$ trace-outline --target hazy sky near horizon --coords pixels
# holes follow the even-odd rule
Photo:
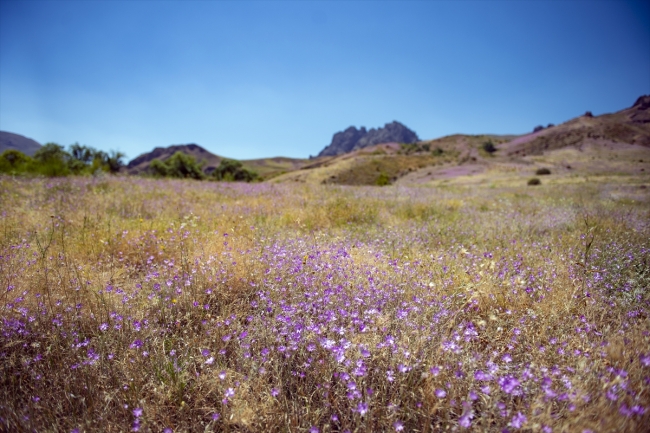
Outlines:
[[[196,143],[219,155],[242,159],[278,156],[309,157],[330,143],[333,134],[350,126],[379,127],[396,119],[415,131],[422,140],[457,133],[527,133],[539,124],[561,123],[589,110],[598,115],[631,106],[638,96],[650,93],[650,1],[599,0],[527,1],[468,0],[454,1],[100,1],[34,1],[0,0],[0,130],[21,134],[39,141],[67,145],[77,142],[105,150],[120,150],[130,159],[161,145]]]

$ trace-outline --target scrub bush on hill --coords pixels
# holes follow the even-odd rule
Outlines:
[[[385,173],[381,172],[377,178],[376,183],[376,185],[381,186],[385,186],[390,185],[391,181],[390,177]]]
[[[243,167],[242,163],[236,160],[222,159],[219,166],[208,176],[203,171],[201,165],[197,162],[193,156],[178,151],[165,161],[157,159],[153,160],[150,165],[149,170],[155,177],[161,177],[202,180],[207,179],[221,181],[233,181],[250,182],[258,179],[258,174]]]
[[[467,432],[642,432],[650,425],[650,240],[649,197],[623,183],[550,184],[543,188],[491,187],[423,188],[199,182],[171,179],[74,177],[54,179],[0,177],[0,431],[159,432]]]
[[[541,180],[538,178],[532,178],[528,180],[527,185],[534,186],[541,185]]]
[[[482,144],[482,149],[489,154],[492,154],[497,151],[497,150],[494,144],[491,140],[487,141]]]
[[[183,178],[201,180],[205,178],[205,175],[202,169],[193,156],[177,151],[171,157],[164,161],[155,158],[150,165],[150,171],[157,177]]]
[[[212,174],[212,176],[215,180],[226,181],[235,181],[252,182],[258,178],[258,174],[255,172],[244,168],[242,163],[238,161],[225,158],[221,160],[220,165],[216,168]]]

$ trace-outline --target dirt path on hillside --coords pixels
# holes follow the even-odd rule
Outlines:
[[[464,176],[471,176],[477,174],[483,173],[487,167],[481,164],[463,164],[465,165],[434,167],[426,167],[406,175],[398,180],[397,183],[423,183],[435,180],[449,179]]]

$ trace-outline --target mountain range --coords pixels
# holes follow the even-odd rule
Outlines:
[[[386,143],[369,146],[330,156],[321,155],[299,170],[283,174],[274,178],[273,182],[296,182],[349,185],[373,185],[390,183],[443,185],[460,183],[469,184],[486,182],[522,185],[542,169],[542,173],[552,172],[543,182],[568,182],[578,178],[586,179],[593,175],[641,176],[644,180],[650,170],[650,94],[638,98],[633,105],[617,112],[595,116],[587,112],[556,126],[536,127],[533,132],[522,135],[478,135],[456,134],[431,140],[421,140],[414,143]]]
[[[303,159],[281,157],[243,160],[244,167],[258,172],[262,180],[348,184],[354,185],[384,182],[424,183],[439,180],[472,176],[496,170],[527,173],[530,167],[543,165],[554,166],[555,171],[576,173],[583,169],[592,173],[597,166],[606,171],[627,172],[650,172],[650,95],[643,95],[636,100],[633,105],[617,112],[595,116],[587,112],[556,126],[536,127],[532,133],[521,135],[477,135],[457,134],[430,140],[420,140],[415,132],[396,120],[380,128],[350,127],[334,134],[331,142],[315,158]],[[156,148],[131,160],[123,171],[129,174],[144,174],[154,159],[166,160],[178,151],[194,156],[207,174],[215,169],[224,157],[212,153],[198,144],[190,143]],[[41,145],[35,141],[17,134],[0,131],[0,151],[15,149],[32,156]]]
[[[367,131],[365,127],[357,128],[352,126],[343,131],[335,133],[330,144],[321,151],[317,156],[334,156],[339,155],[378,144],[394,142],[397,143],[413,143],[419,141],[417,134],[399,122],[394,121],[391,123],[387,123],[384,127],[376,129],[372,128]]]

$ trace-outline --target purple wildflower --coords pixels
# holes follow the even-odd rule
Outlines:
[[[650,367],[650,352],[646,354],[640,354],[640,361],[642,365],[646,367]]]
[[[508,394],[516,394],[516,389],[521,383],[513,376],[509,375],[499,379],[499,384],[504,392]]]
[[[362,417],[367,413],[368,409],[368,404],[364,402],[360,402],[357,406],[356,410]]]
[[[510,423],[510,425],[514,428],[520,428],[526,423],[527,419],[525,415],[524,415],[520,412],[519,412],[515,415],[514,415]]]
[[[469,428],[471,425],[471,421],[472,415],[469,413],[462,415],[459,419],[459,425],[464,428]]]

